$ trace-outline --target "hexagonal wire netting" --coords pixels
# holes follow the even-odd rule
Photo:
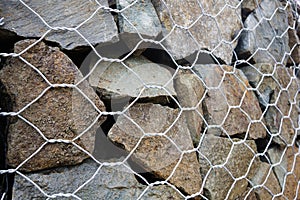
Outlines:
[[[0,128],[1,140],[0,199],[220,199],[300,199],[298,193],[300,185],[299,126],[299,93],[300,33],[299,24],[300,2],[292,0],[186,0],[118,0],[114,1],[96,0],[41,1],[10,0],[0,2],[0,54],[1,58],[0,73]]]

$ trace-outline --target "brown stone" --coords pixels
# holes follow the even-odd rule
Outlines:
[[[238,144],[234,144],[234,147],[232,142],[241,142],[237,139],[230,140],[227,138],[218,137],[208,134],[204,138],[200,146],[199,151],[199,160],[201,168],[201,173],[202,177],[205,182],[203,182],[205,191],[207,191],[206,196],[212,199],[216,200],[228,198],[229,199],[235,199],[243,194],[247,190],[248,181],[244,178],[234,182],[234,178],[239,178],[246,175],[247,178],[252,178],[257,167],[256,160],[254,157],[257,152],[255,142],[252,140],[248,140],[244,143]],[[225,165],[223,166],[217,166],[215,165]],[[248,173],[246,172],[250,169]],[[229,192],[230,188],[232,190]]]
[[[193,69],[198,76],[204,81],[207,91],[206,95],[203,102],[205,120],[207,121],[208,125],[223,125],[223,127],[226,131],[228,135],[247,134],[247,139],[256,139],[265,137],[267,131],[261,126],[256,126],[255,131],[253,128],[248,131],[248,126],[252,126],[252,120],[260,120],[262,113],[257,99],[253,91],[249,90],[251,87],[246,77],[243,72],[237,69],[233,73],[233,67],[228,66],[210,65],[196,65]],[[229,106],[238,106],[238,108],[233,108],[229,109]]]
[[[96,94],[86,81],[81,82],[77,87],[90,99],[94,106],[75,88],[69,87],[52,87],[47,83],[46,79],[52,84],[76,84],[82,79],[82,75],[77,68],[68,57],[56,48],[47,47],[43,42],[39,42],[22,54],[21,59],[17,57],[8,59],[0,73],[0,80],[6,88],[7,94],[12,100],[12,111],[17,112],[21,111],[19,117],[10,117],[10,123],[7,140],[8,144],[7,159],[9,165],[17,168],[20,164],[31,156],[34,156],[20,166],[21,170],[28,171],[39,170],[64,165],[69,165],[78,164],[89,156],[72,144],[60,143],[53,143],[47,140],[54,139],[71,140],[82,148],[91,153],[93,153],[96,130],[104,119],[103,116],[93,124],[99,114],[95,107],[101,111],[105,110],[104,104],[99,99]],[[15,53],[19,53],[30,45],[37,41],[35,40],[24,40],[15,44]],[[37,151],[44,144],[43,148]],[[33,123],[34,127],[28,123]],[[26,64],[25,61],[31,64]]]
[[[280,134],[280,137],[274,137],[275,142],[281,145],[291,144],[296,134],[294,128],[298,127],[298,111],[297,107],[300,101],[298,93],[299,87],[299,82],[295,74],[295,69],[289,68],[283,66],[277,65],[273,65],[265,63],[261,63],[259,64],[255,64],[250,66],[246,66],[240,69],[244,72],[252,86],[257,89],[257,93],[258,99],[260,104],[263,109],[267,109],[267,111],[263,110],[265,113],[265,124],[268,128],[271,134]],[[274,106],[269,104],[276,104]]]
[[[247,19],[245,18],[258,7],[261,2],[261,0],[243,0],[241,5],[242,7],[242,15],[243,19]]]
[[[184,110],[183,113],[186,119],[188,127],[192,137],[194,145],[198,147],[199,140],[200,140],[203,122],[202,97],[204,96],[205,88],[199,77],[198,77],[190,72],[181,72],[177,74],[174,80],[174,84],[178,100],[180,104],[183,108],[196,108],[193,110]]]
[[[230,1],[231,6],[227,5],[227,2],[221,1],[191,0],[187,1],[173,0],[161,1],[163,0],[152,0],[157,12],[163,27],[162,33],[165,38],[163,44],[174,58],[176,60],[184,58],[192,54],[197,51],[207,49],[210,51],[214,50],[212,54],[221,59],[227,64],[231,63],[234,48],[238,40],[234,40],[234,36],[235,32],[240,30],[242,24],[240,18],[237,14],[241,12],[241,8],[238,6],[239,0]],[[225,40],[233,44],[227,44],[220,40]],[[188,28],[186,29],[174,26],[176,25]]]
[[[288,148],[286,153],[287,161],[287,172],[289,173],[291,173],[286,176],[286,183],[283,193],[284,191],[284,195],[289,199],[294,199],[298,196],[299,199],[299,194],[300,190],[299,190],[298,186],[300,179],[300,159],[299,148],[295,147],[297,146],[293,146]]]
[[[201,185],[200,166],[195,152],[183,154],[182,159],[181,159],[181,152],[187,150],[193,150],[193,145],[192,140],[187,126],[185,120],[181,117],[174,123],[179,113],[179,110],[166,107],[156,104],[137,104],[129,108],[129,109],[125,114],[133,120],[133,122],[123,115],[119,116],[116,123],[111,129],[108,134],[108,137],[114,142],[122,146],[129,152],[133,151],[132,157],[134,161],[141,165],[147,172],[151,172],[159,178],[168,179],[170,183],[189,194],[199,193]],[[159,135],[150,135],[155,133],[165,133],[165,136]],[[146,137],[146,133],[151,134]],[[178,166],[175,165],[179,162]]]
[[[251,180],[251,181],[253,185],[251,186],[263,185],[253,190],[259,198],[260,199],[262,199],[271,200],[273,196],[281,192],[281,187],[276,176],[275,175],[272,169],[270,164],[264,162],[260,162],[257,170],[255,175]]]
[[[297,18],[294,14],[292,9],[290,5],[288,8],[288,22],[290,27],[293,27],[288,30],[289,42],[289,46],[291,50],[291,57],[288,61],[289,64],[294,65],[298,65],[300,62],[300,42],[299,37],[297,34]]]

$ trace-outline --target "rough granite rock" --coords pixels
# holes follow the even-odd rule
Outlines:
[[[77,68],[68,57],[56,48],[46,46],[43,42],[39,42],[22,54],[22,58],[34,66],[36,71],[17,57],[8,59],[0,73],[0,80],[6,88],[7,94],[12,100],[12,111],[17,112],[24,108],[20,115],[39,129],[41,134],[34,128],[19,117],[10,117],[10,123],[7,140],[8,144],[7,159],[9,166],[16,167],[39,149],[46,141],[41,135],[42,133],[47,139],[61,139],[70,140],[74,139],[92,124],[96,119],[99,114],[91,103],[85,98],[75,88],[63,87],[55,87],[49,88],[49,85],[36,70],[39,70],[51,84],[75,84],[83,78]],[[33,157],[21,166],[21,170],[27,171],[31,171],[65,165],[71,165],[80,163],[89,156],[71,144],[61,143],[48,143]],[[96,130],[104,119],[102,116],[88,131],[74,141],[77,144],[89,152],[93,153]],[[89,85],[87,81],[84,81],[77,86],[94,104],[101,111],[105,110],[104,104]],[[19,53],[37,40],[24,40],[15,44],[14,53]],[[36,101],[28,107],[26,107],[28,105],[41,95],[45,90],[45,93]]]
[[[230,1],[230,4],[224,1],[191,0],[187,1],[173,0],[166,0],[164,4],[162,0],[152,0],[157,12],[163,27],[162,33],[165,38],[163,44],[168,50],[175,60],[179,60],[188,56],[199,50],[203,49],[213,51],[212,54],[221,59],[228,64],[230,63],[233,55],[233,50],[236,45],[236,41],[233,41],[235,32],[241,29],[241,23],[240,16],[237,14],[241,12],[240,6],[237,6],[240,1],[236,0]],[[224,40],[228,42],[233,42],[230,44],[220,41]],[[188,30],[178,27],[180,26],[188,28]]]
[[[289,199],[294,199],[298,196],[299,198],[299,193],[300,191],[298,187],[298,184],[300,180],[300,159],[299,148],[294,145],[294,146],[288,148],[285,155],[286,156],[288,161],[287,164],[287,171],[292,173],[286,176],[286,184],[284,190],[284,195]]]
[[[130,97],[134,98],[138,97],[143,98],[151,98],[165,96],[176,95],[173,85],[172,77],[172,73],[165,67],[152,62],[141,56],[139,57],[132,57],[125,60],[124,63],[127,67],[119,63],[102,62],[98,65],[90,76],[89,79],[90,84],[102,93],[104,99],[113,99],[125,97]],[[164,89],[149,88],[145,89],[143,93],[139,97],[141,91],[144,87],[144,83],[149,85],[153,85],[164,86],[170,93],[169,95]]]
[[[251,85],[255,88],[257,88],[257,94],[259,102],[267,111],[265,113],[265,119],[266,125],[271,133],[274,134],[280,133],[280,137],[274,137],[275,142],[281,145],[291,144],[296,134],[294,128],[298,128],[298,114],[297,107],[299,104],[300,100],[298,96],[299,82],[295,75],[295,69],[289,68],[282,66],[275,66],[268,64],[260,63],[262,64],[255,64],[250,66],[246,66],[241,69],[247,77]],[[268,104],[275,104],[275,106],[271,106]]]
[[[203,122],[203,117],[202,102],[200,102],[204,96],[205,88],[199,77],[192,73],[187,71],[180,71],[176,76],[174,80],[174,84],[177,95],[178,100],[180,104],[184,108],[190,108],[195,107],[195,110],[189,110],[183,111],[183,115],[185,116],[187,123],[194,145],[194,146],[198,146],[199,140],[200,140]]]
[[[288,60],[288,63],[292,65],[296,65],[300,63],[300,40],[299,38],[300,34],[298,33],[297,32],[297,22],[295,14],[294,16],[295,11],[293,10],[291,6],[289,6],[288,11],[288,22],[290,27],[292,27],[292,28],[288,30],[289,42],[289,46],[291,50],[291,59]]]
[[[273,63],[280,62],[286,64],[287,60],[287,56],[285,56],[285,53],[290,51],[289,44],[289,37],[286,31],[288,28],[288,14],[286,10],[283,10],[284,7],[279,0],[262,0],[258,8],[253,11],[247,18],[244,23],[245,30],[243,32],[240,37],[238,47],[237,45],[236,52],[240,58],[249,59],[250,55],[254,63]],[[258,48],[264,48],[268,50],[258,50]],[[266,20],[270,18],[272,20]]]
[[[275,195],[281,192],[281,187],[276,176],[275,175],[272,169],[270,164],[263,162],[259,162],[258,168],[255,174],[251,179],[252,186],[254,187],[258,185],[263,185],[251,191],[254,193],[260,198],[258,199],[263,199],[265,200],[272,199],[273,195]]]
[[[233,72],[234,68],[229,66],[209,65],[196,65],[193,69],[196,74],[204,81],[208,90],[203,102],[205,120],[207,121],[208,125],[221,125],[224,119],[225,119],[223,127],[227,132],[228,135],[244,134],[247,133],[247,139],[254,139],[266,137],[266,130],[261,126],[255,126],[258,128],[247,132],[248,126],[252,124],[250,120],[258,120],[261,118],[262,114],[258,101],[253,91],[247,90],[247,88],[251,88],[246,77],[243,72],[237,69]],[[237,106],[241,105],[240,108],[233,108],[229,110],[229,106]]]
[[[278,148],[274,147],[276,148],[271,148],[267,150],[268,156],[271,162],[271,164],[276,165],[273,169],[274,172],[281,187],[285,186],[284,185],[284,179],[288,165],[288,161],[286,156],[285,155],[286,151],[283,149]]]
[[[100,170],[97,172],[99,165],[90,159],[81,164],[70,167],[62,167],[34,173],[25,174],[28,178],[38,185],[47,195],[70,194],[75,192],[74,196],[67,198],[70,199],[76,199],[76,198],[93,200],[102,199],[137,199],[147,187],[139,183],[135,178],[133,173],[129,169],[122,165],[112,166],[102,166]],[[45,199],[48,197],[40,191],[31,183],[20,175],[16,175],[13,190],[13,199],[17,200],[30,199]],[[166,199],[183,199],[179,193],[169,186],[163,185],[150,187],[142,197],[141,199],[155,200]],[[85,185],[77,191],[76,190],[85,183],[88,183]],[[89,183],[86,182],[93,177],[93,178]],[[63,199],[61,195],[58,199]]]
[[[204,138],[200,146],[199,151],[199,160],[201,168],[201,172],[202,178],[206,182],[203,182],[206,193],[204,193],[205,196],[215,200],[223,200],[228,195],[227,199],[235,199],[240,196],[245,192],[247,188],[248,182],[245,178],[238,181],[235,184],[234,183],[234,180],[229,173],[231,173],[234,178],[238,178],[246,175],[247,178],[252,178],[257,168],[257,160],[253,158],[257,152],[255,142],[252,140],[246,140],[247,147],[244,143],[240,144],[235,144],[233,147],[233,143],[227,138],[218,137],[208,134]],[[223,165],[224,163],[225,165],[221,167],[217,167],[213,168],[213,166],[219,165]],[[233,139],[233,142],[239,142],[239,139]],[[231,187],[232,189],[229,195],[228,193]],[[247,172],[249,168],[249,174]],[[228,158],[226,163],[227,156]]]
[[[99,9],[94,16],[93,14],[99,6],[94,1],[76,0],[67,0],[62,2],[58,0],[48,1],[23,1],[29,7],[39,14],[42,19],[50,26],[54,28],[59,27],[75,28],[76,27],[83,23],[77,30],[93,45],[101,43],[109,43],[118,41],[118,30],[112,16],[108,10]],[[5,38],[8,34],[5,32],[9,31],[21,37],[34,38],[38,38],[44,35],[50,28],[35,14],[19,1],[15,0],[10,0],[8,1],[0,1],[0,14],[4,19],[5,23],[0,29],[0,35]],[[63,49],[71,50],[77,47],[84,46],[88,46],[87,42],[79,35],[75,31],[59,30],[53,30],[46,35],[45,39],[49,41],[58,43]],[[103,0],[98,1],[101,5],[109,7],[107,1]],[[92,14],[92,18],[85,22]]]
[[[144,38],[149,39],[154,39],[160,34],[162,29],[160,21],[157,15],[154,7],[150,0],[146,0],[134,2],[134,0],[117,0],[117,8],[120,10],[129,7],[119,14],[118,20],[120,33],[121,33],[123,38],[126,38],[126,43],[129,48],[132,49],[136,46],[138,42],[142,40],[139,36],[138,33]],[[128,7],[132,3],[134,3],[132,6]]]
[[[179,160],[181,156],[181,151],[193,149],[193,143],[187,126],[184,118],[180,117],[176,123],[172,126],[179,113],[178,109],[173,109],[156,104],[136,104],[129,109],[125,114],[133,120],[138,125],[136,125],[123,115],[119,116],[116,123],[111,129],[108,134],[108,137],[114,142],[121,145],[129,152],[133,151],[132,157],[134,161],[141,165],[147,172],[151,172],[159,178],[166,179],[170,176],[173,170],[174,170],[174,173],[168,181],[173,184],[178,188],[181,189],[188,194],[193,194],[199,192],[201,187],[200,166],[195,152],[191,153],[185,153],[175,170],[174,169]],[[166,131],[166,135],[174,142],[172,142],[164,136],[155,135],[147,136],[142,139],[143,135],[142,129],[146,133],[162,133]],[[139,146],[135,149],[136,144]],[[172,128],[167,131],[170,126]]]

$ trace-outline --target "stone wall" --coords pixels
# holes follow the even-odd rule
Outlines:
[[[207,199],[212,200],[235,199],[263,200],[268,199],[299,199],[300,168],[299,101],[300,30],[299,25],[300,4],[292,0],[234,0],[230,1],[194,0],[181,1],[177,0],[110,0],[86,1],[82,0],[26,1],[9,0],[0,2],[0,199],[93,199]]]

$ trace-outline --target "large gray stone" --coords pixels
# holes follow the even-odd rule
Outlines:
[[[258,168],[255,174],[251,179],[252,186],[254,187],[258,185],[263,185],[251,191],[254,193],[260,198],[258,199],[272,199],[273,196],[281,192],[281,187],[276,176],[275,175],[272,169],[270,164],[263,162],[259,162]]]
[[[139,36],[138,33],[144,38],[149,39],[154,39],[160,34],[162,29],[160,21],[152,4],[151,0],[147,0],[134,2],[134,0],[117,0],[117,8],[120,10],[129,7],[120,13],[118,19],[120,33],[124,35],[122,37],[126,38],[126,43],[131,50],[136,46],[138,42],[142,40]],[[132,6],[128,7],[131,3],[134,3]]]
[[[45,199],[52,195],[58,197],[54,199],[79,199],[77,198],[94,200],[101,199],[137,199],[147,187],[139,183],[138,183],[133,174],[129,169],[122,165],[110,166],[102,166],[98,172],[99,165],[92,160],[88,160],[78,166],[56,168],[52,170],[48,170],[34,173],[24,174],[24,175],[40,187],[46,194],[44,194],[34,185],[23,177],[18,174],[16,175],[13,190],[13,199],[17,200],[30,199],[38,199],[36,200]],[[183,199],[180,194],[170,187],[165,185],[156,186],[150,187],[142,197],[141,199],[153,199],[157,200],[164,199]],[[60,194],[73,194],[73,197],[64,197]]]
[[[199,77],[192,73],[191,72],[179,71],[174,80],[174,84],[177,95],[178,100],[180,104],[183,108],[195,108],[195,110],[187,110],[183,111],[183,115],[185,116],[189,130],[191,134],[193,140],[194,146],[198,146],[199,141],[201,136],[203,121],[202,99],[204,95],[205,88]]]
[[[10,122],[7,141],[8,145],[7,156],[8,165],[16,167],[36,152],[47,139],[58,139],[73,140],[87,129],[85,133],[75,140],[74,142],[92,154],[94,148],[95,136],[96,130],[104,119],[103,116],[93,124],[99,114],[94,107],[77,89],[68,87],[53,87],[49,89],[49,85],[36,70],[38,71],[52,84],[75,84],[82,79],[82,75],[77,68],[68,57],[56,48],[47,47],[43,42],[39,42],[22,54],[23,58],[37,69],[35,70],[17,57],[8,59],[0,73],[0,80],[6,88],[7,95],[12,99],[11,106],[13,112],[18,112],[27,107],[19,114],[41,131],[41,134],[33,127],[19,117],[9,117]],[[89,156],[73,145],[64,143],[47,143],[41,150],[28,161],[21,166],[21,170],[29,171],[38,170],[64,165],[76,164],[81,162]],[[101,112],[105,110],[104,104],[89,85],[87,81],[84,81],[77,86]],[[30,45],[37,41],[35,40],[24,40],[15,44],[14,52],[19,53]],[[46,92],[39,97],[42,93]]]
[[[272,63],[281,62],[286,65],[287,59],[285,53],[290,52],[289,43],[289,39],[287,31],[288,29],[288,14],[286,10],[280,9],[284,7],[279,0],[262,0],[258,8],[248,16],[244,23],[245,29],[241,35],[236,51],[240,58],[241,57],[247,59],[251,56],[252,60],[256,63]],[[268,50],[259,50],[259,48],[263,48]]]
[[[23,1],[30,9],[17,0],[0,1],[1,13],[1,17],[4,17],[4,24],[0,29],[0,35],[6,38],[9,34],[5,31],[9,31],[21,37],[34,38],[38,38],[44,35],[50,28],[44,23],[46,23],[53,28],[60,27],[74,28],[83,23],[77,30],[93,45],[101,43],[116,42],[118,39],[118,33],[117,28],[112,16],[108,10],[99,9],[94,16],[93,14],[99,6],[96,2],[80,0],[67,0],[62,2],[58,0],[50,1]],[[60,30],[53,30],[46,35],[45,39],[49,41],[58,43],[62,48],[70,50],[82,46],[88,46],[86,41],[74,31]],[[100,0],[99,3],[104,6],[109,6],[106,0]],[[92,14],[92,18],[85,22]],[[33,11],[37,13],[36,15]]]
[[[174,172],[172,176],[170,177],[169,182],[173,184],[178,188],[189,194],[193,194],[199,192],[201,187],[200,166],[195,152],[183,154],[181,162],[176,166],[181,156],[181,151],[192,150],[193,146],[192,140],[184,118],[180,117],[174,125],[173,124],[179,114],[179,110],[166,107],[156,104],[136,104],[130,108],[125,114],[132,119],[134,123],[125,116],[119,116],[116,123],[111,129],[108,134],[108,137],[114,142],[122,146],[129,152],[133,151],[132,157],[134,161],[141,165],[147,172],[151,172],[159,178],[166,179]],[[166,131],[166,137],[158,135],[151,135],[143,137],[144,133],[164,133]]]
[[[164,96],[176,95],[173,85],[172,74],[168,68],[152,62],[141,56],[139,57],[132,57],[127,59],[123,62],[126,66],[122,65],[122,63],[118,63],[102,62],[98,65],[90,76],[89,79],[90,84],[102,93],[104,99],[113,99],[125,97],[130,97],[134,98],[138,97],[143,98],[151,98]],[[156,88],[149,88],[145,89],[143,93],[139,96],[140,92],[145,87],[144,84],[150,85],[163,86],[171,93],[169,95],[165,90]]]
[[[163,28],[162,35],[166,37],[162,44],[166,47],[175,60],[179,60],[188,56],[199,50],[206,50],[213,51],[212,54],[221,59],[227,64],[231,63],[233,51],[236,45],[236,40],[233,41],[235,32],[240,30],[242,25],[239,14],[242,9],[238,6],[239,0],[230,1],[230,5],[225,1],[199,0],[201,1],[193,0],[186,1],[174,0],[168,0],[163,2],[162,0],[152,0],[162,24]],[[233,43],[230,44],[220,41],[223,40]]]
[[[209,65],[196,65],[193,69],[198,76],[205,82],[205,85],[208,90],[203,102],[205,120],[207,121],[208,125],[221,125],[226,131],[228,135],[247,134],[247,138],[254,139],[266,137],[266,130],[261,126],[256,126],[256,128],[248,130],[248,126],[255,126],[251,120],[258,120],[263,116],[257,99],[253,91],[249,90],[251,87],[247,79],[241,70],[235,69],[234,73],[232,73],[234,68],[229,66]],[[241,106],[238,108],[231,108],[229,111],[229,106]]]
[[[234,144],[234,147],[232,143],[241,141],[237,139],[230,140],[226,138],[217,137],[209,134],[207,134],[203,139],[199,149],[199,160],[201,168],[201,173],[202,177],[205,182],[203,182],[206,193],[204,193],[205,196],[215,200],[223,200],[227,196],[228,199],[235,199],[240,196],[246,191],[248,183],[247,179],[244,178],[234,183],[234,178],[239,178],[246,175],[247,178],[252,178],[257,168],[257,159],[254,159],[255,155],[257,152],[255,142],[252,140],[248,140],[244,143],[238,144]],[[217,165],[224,165],[224,166],[215,167]],[[231,187],[231,191],[229,191]]]

